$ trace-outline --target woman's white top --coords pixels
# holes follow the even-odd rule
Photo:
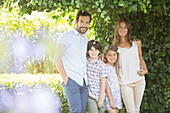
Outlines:
[[[140,71],[140,61],[139,57],[138,48],[136,41],[133,41],[132,44],[133,45],[129,48],[124,48],[118,47],[119,57],[119,72],[120,78],[121,78],[119,82],[120,82],[121,85],[124,85],[132,83],[139,81],[143,79],[145,79],[145,77],[144,76],[140,76],[137,72],[139,69]]]

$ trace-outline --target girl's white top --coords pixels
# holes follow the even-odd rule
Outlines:
[[[116,72],[116,71],[115,67],[113,67],[108,64],[106,64],[107,69],[108,71],[108,75],[107,82],[109,86],[110,90],[112,96],[114,101],[117,108],[120,109],[122,108],[121,94],[118,78]],[[110,106],[110,101],[107,95],[106,94],[105,101],[105,109],[107,110],[111,110],[112,108]]]
[[[140,71],[140,61],[139,56],[138,49],[136,41],[133,41],[132,43],[132,47],[128,48],[124,48],[118,47],[119,57],[119,74],[121,79],[120,79],[119,83],[122,85],[124,85],[132,83],[139,81],[143,79],[145,79],[145,77],[144,76],[140,76],[137,72],[139,69]]]

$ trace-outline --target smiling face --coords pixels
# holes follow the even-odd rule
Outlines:
[[[75,21],[76,25],[76,28],[78,32],[82,35],[85,34],[89,27],[90,21],[90,17],[88,16],[80,16],[78,20],[77,22],[77,20]]]
[[[90,59],[97,59],[100,52],[100,51],[92,46],[90,50],[88,50],[88,52]]]
[[[120,36],[121,37],[125,37],[127,35],[128,31],[128,30],[127,26],[125,22],[121,22],[118,29],[118,33]]]
[[[106,57],[108,64],[113,65],[114,65],[114,64],[117,60],[117,56],[118,56],[117,52],[110,50],[106,53],[105,59]]]

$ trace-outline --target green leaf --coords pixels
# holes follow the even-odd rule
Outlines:
[[[103,0],[98,1],[101,3],[103,3]]]
[[[102,10],[104,8],[104,4],[103,4],[100,5]]]
[[[101,9],[99,7],[97,11],[100,12],[101,12]]]
[[[39,0],[38,5],[41,6],[42,2],[42,0]]]
[[[137,11],[137,4],[136,4],[132,6],[132,11]]]
[[[96,6],[99,6],[99,1],[97,1],[95,2]]]
[[[148,103],[146,101],[144,104],[144,108],[147,109],[148,109]]]
[[[64,0],[62,0],[62,4],[65,5],[67,5],[67,2]]]
[[[123,1],[121,1],[117,4],[120,6],[125,6],[125,2]]]
[[[101,13],[100,17],[104,18],[104,17],[107,12],[105,10]]]
[[[114,0],[115,5],[118,1],[116,0]]]
[[[9,9],[10,13],[11,12],[13,8],[11,6]]]
[[[62,7],[61,3],[59,2],[57,5],[60,7]]]
[[[87,7],[84,9],[89,12],[91,10],[89,9],[91,8]]]
[[[25,14],[28,10],[27,7],[24,7],[20,9],[21,15]]]
[[[108,21],[110,20],[110,17],[108,16],[103,20]]]

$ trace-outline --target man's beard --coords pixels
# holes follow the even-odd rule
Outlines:
[[[78,27],[78,32],[84,34],[87,32],[88,28],[86,27],[80,27],[79,29]],[[81,30],[81,28],[86,28],[86,30],[84,31]]]

